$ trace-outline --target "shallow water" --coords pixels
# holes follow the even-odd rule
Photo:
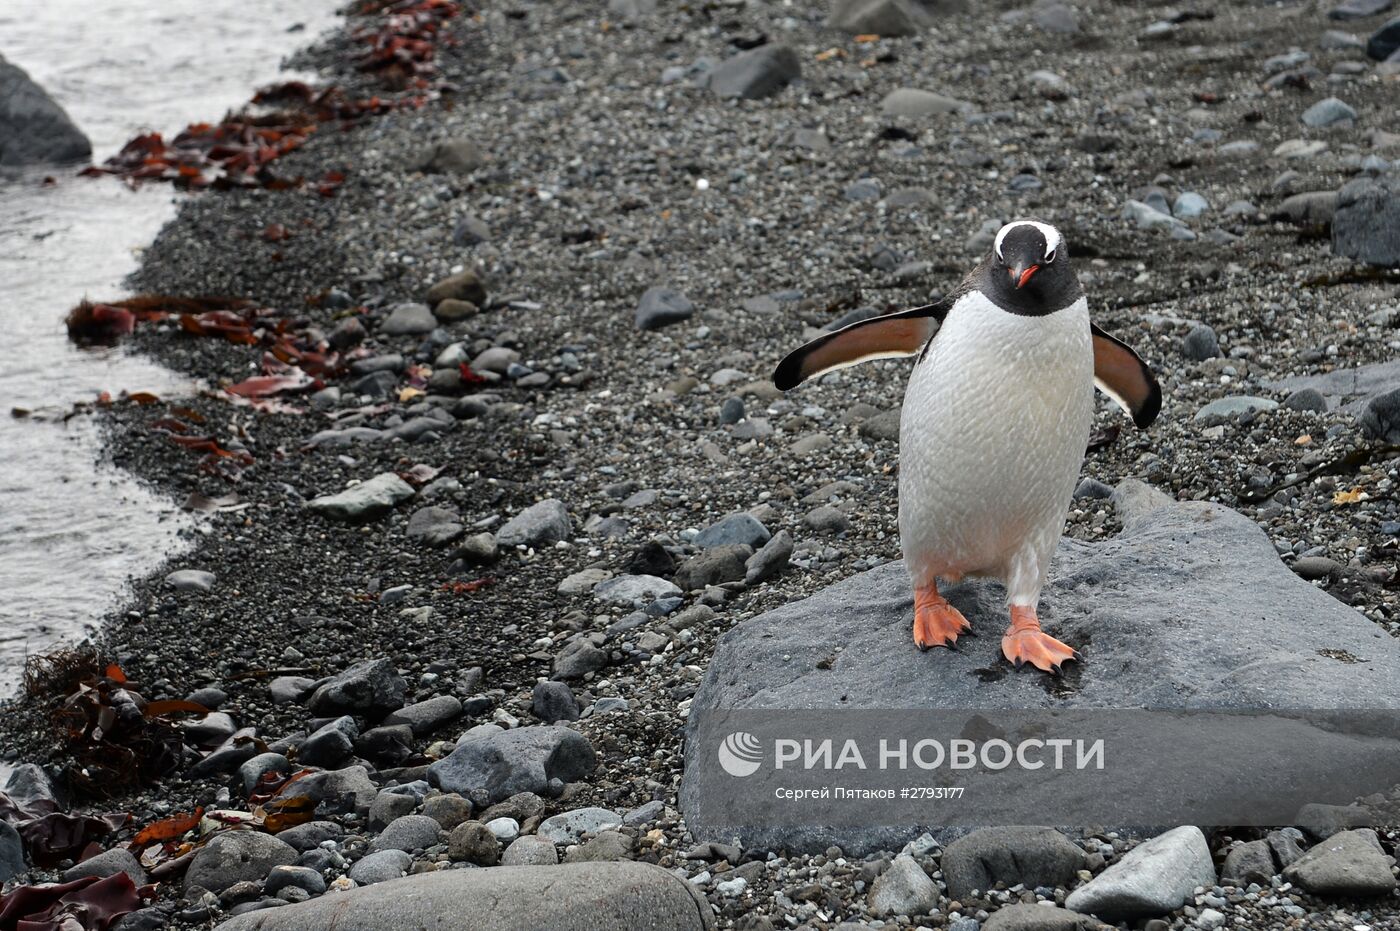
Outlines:
[[[101,460],[100,439],[89,418],[11,417],[12,407],[61,412],[102,392],[147,390],[168,397],[189,388],[177,375],[121,350],[81,350],[68,343],[62,318],[81,298],[114,299],[128,295],[121,282],[136,266],[140,251],[173,215],[180,196],[157,184],[133,192],[114,178],[83,179],[67,165],[0,180],[0,698],[15,690],[24,656],[79,637],[118,601],[130,578],[148,572],[181,545],[178,533],[192,523],[168,502]],[[92,141],[98,163],[140,131],[176,132],[189,122],[216,119],[245,102],[256,87],[278,78],[280,60],[333,24],[335,0],[7,0],[0,4],[0,55],[25,69],[61,103]],[[40,185],[47,174],[57,183]]]

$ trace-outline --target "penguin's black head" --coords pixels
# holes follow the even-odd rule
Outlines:
[[[1018,314],[1037,316],[1055,312],[1072,304],[1082,292],[1070,263],[1067,248],[1058,230],[1049,224],[1035,219],[1020,219],[1005,225],[997,234],[979,286],[989,298],[1005,309]]]

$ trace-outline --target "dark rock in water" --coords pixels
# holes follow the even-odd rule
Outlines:
[[[307,702],[308,707],[316,716],[327,717],[348,714],[360,714],[377,718],[404,707],[406,683],[387,658],[359,663],[333,677],[318,688]]]
[[[1368,57],[1376,61],[1385,61],[1400,48],[1400,16],[1389,21],[1379,28],[1369,39],[1366,46],[1366,53]]]
[[[1125,529],[1115,537],[1091,544],[1067,538],[1060,541],[1039,610],[1046,630],[1082,652],[1072,689],[1048,689],[1044,676],[1010,671],[994,675],[1000,662],[999,637],[1008,624],[1001,585],[979,579],[947,587],[945,595],[982,635],[955,650],[919,651],[911,640],[912,596],[907,572],[897,561],[862,573],[810,597],[747,620],[722,635],[692,703],[680,803],[689,827],[700,840],[741,838],[748,845],[798,850],[840,845],[847,853],[896,847],[931,825],[899,828],[827,827],[768,822],[756,828],[725,822],[733,801],[702,795],[706,779],[690,776],[713,764],[713,749],[697,738],[704,716],[755,709],[1081,709],[1092,708],[1211,709],[1300,708],[1361,709],[1400,708],[1400,644],[1376,635],[1372,621],[1291,573],[1255,522],[1232,510],[1203,502],[1174,502],[1143,483],[1124,481],[1113,498]],[[1361,661],[1347,665],[1328,658],[1341,649]],[[1257,643],[1268,643],[1268,658],[1262,660]]]
[[[695,308],[693,303],[678,291],[666,287],[658,286],[649,289],[642,294],[635,315],[635,325],[642,330],[656,330],[688,319],[693,315]]]
[[[400,879],[383,876],[389,882],[230,919],[219,925],[216,931],[297,931],[333,927],[339,931],[383,931],[387,928],[469,927],[476,931],[516,931],[523,928],[575,931],[654,928],[669,931],[712,931],[716,924],[709,904],[695,886],[660,866],[632,861],[574,863],[545,867],[527,865],[433,871]],[[394,877],[407,869],[409,857],[403,853],[404,862]],[[368,861],[368,857],[356,864],[356,870]]]
[[[0,883],[5,883],[13,877],[23,872],[28,868],[24,858],[24,850],[22,841],[16,829],[7,822],[0,819]]]
[[[1383,394],[1373,397],[1367,402],[1358,419],[1364,431],[1373,438],[1389,443],[1400,443],[1400,386]]]
[[[1380,178],[1359,178],[1348,183],[1339,190],[1332,222],[1332,247],[1335,254],[1371,265],[1386,267],[1400,266],[1400,178],[1391,176]]]
[[[1222,881],[1231,881],[1244,887],[1251,883],[1257,883],[1264,887],[1268,887],[1273,876],[1278,872],[1269,843],[1264,840],[1256,840],[1239,844],[1229,850],[1222,868]]]
[[[532,696],[532,710],[535,715],[547,724],[553,724],[559,721],[572,721],[580,718],[580,710],[572,691],[565,682],[547,681],[535,684]]]
[[[219,894],[239,882],[248,881],[260,883],[276,865],[294,865],[298,860],[297,851],[288,844],[271,835],[254,831],[233,831],[216,836],[197,852],[191,862],[185,877],[185,889],[200,887]]]
[[[1396,888],[1396,880],[1392,872],[1393,859],[1384,852],[1373,830],[1361,829],[1340,832],[1317,844],[1298,860],[1284,869],[1283,878],[1317,895],[1330,896],[1374,896],[1388,894]]]
[[[30,78],[24,70],[0,58],[0,166],[20,166],[43,163],[60,163],[87,159],[91,154],[91,144],[58,103]]]
[[[956,840],[945,849],[940,863],[950,897],[965,899],[975,890],[988,891],[1001,881],[1008,887],[1020,884],[1027,886],[1069,887],[1075,884],[1078,871],[1087,867],[1086,853],[1056,830],[1046,827],[1013,827],[984,828]]]
[[[567,727],[555,725],[526,727],[473,735],[465,738],[449,756],[429,766],[429,782],[445,792],[454,792],[465,796],[477,807],[485,807],[524,791],[547,796],[552,780],[568,782],[583,778],[593,771],[597,762],[593,747],[583,735]]]
[[[801,76],[801,63],[796,51],[784,45],[765,45],[736,55],[718,64],[709,75],[709,87],[717,95],[724,98],[756,99],[772,96]]]

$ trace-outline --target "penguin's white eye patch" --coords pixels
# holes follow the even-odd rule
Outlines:
[[[1046,252],[1044,260],[1048,264],[1053,262],[1056,256],[1056,249],[1052,248]]]

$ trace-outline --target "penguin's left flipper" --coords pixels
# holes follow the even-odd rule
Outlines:
[[[773,379],[777,388],[786,391],[819,374],[877,359],[903,357],[920,353],[937,331],[939,324],[946,314],[947,304],[941,302],[904,311],[863,320],[817,338],[800,347],[785,357],[775,370]]]
[[[1154,421],[1161,409],[1162,397],[1160,387],[1155,377],[1144,361],[1128,346],[1091,323],[1095,380],[1097,387],[1116,401],[1132,418],[1139,428],[1145,428]]]

